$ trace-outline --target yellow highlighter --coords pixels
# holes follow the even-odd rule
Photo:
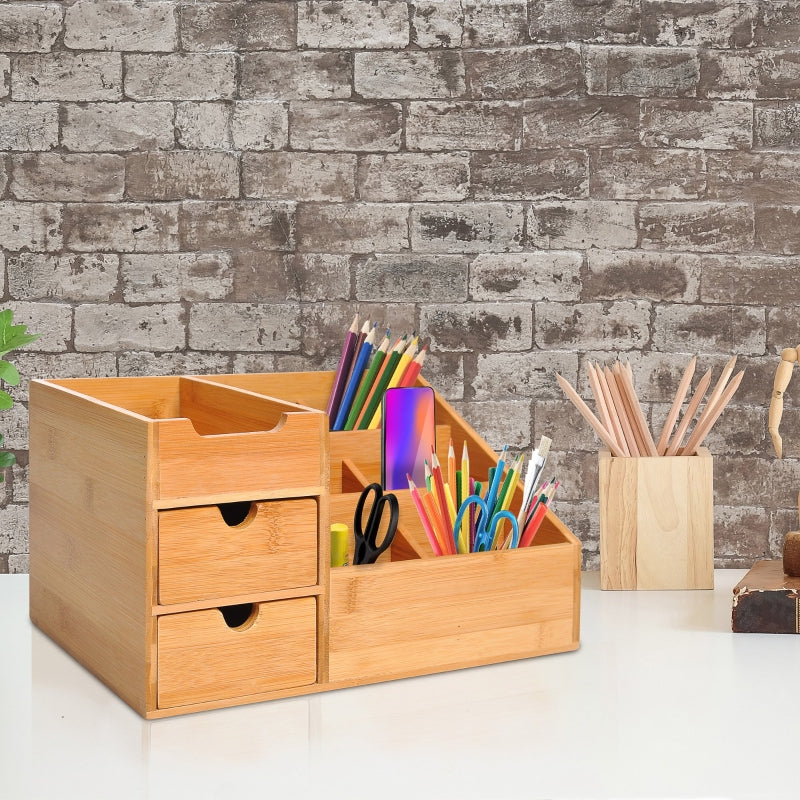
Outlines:
[[[331,527],[330,560],[331,567],[349,566],[348,556],[349,532],[348,525],[341,523],[333,523]]]

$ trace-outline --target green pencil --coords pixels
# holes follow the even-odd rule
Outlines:
[[[401,357],[401,351],[404,347],[406,337],[402,337],[392,350],[388,358],[384,360],[384,366],[374,390],[358,425],[358,430],[367,430],[375,412],[381,402],[384,392],[390,381],[394,372],[395,368]]]
[[[503,483],[496,502],[494,510],[490,512],[493,515],[498,512],[503,508],[503,503],[512,481],[514,473],[519,471],[519,457],[518,455],[506,473]]]
[[[349,431],[353,429],[372,386],[385,357],[390,343],[390,331],[387,331],[386,335],[380,346],[374,355],[368,371],[363,379],[344,426],[344,430]]]

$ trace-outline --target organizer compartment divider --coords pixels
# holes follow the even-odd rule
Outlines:
[[[329,568],[329,523],[346,522],[352,533],[354,509],[363,486],[380,479],[380,430],[329,433],[325,408],[334,373],[287,373],[184,377],[75,379],[30,382],[30,606],[31,620],[143,716],[154,718],[573,649],[579,645],[580,542],[550,511],[532,547],[522,550],[434,558],[407,490],[396,491],[402,513],[393,546],[373,565]],[[444,454],[452,436],[458,454],[467,440],[474,474],[485,474],[498,457],[437,393],[437,451]]]

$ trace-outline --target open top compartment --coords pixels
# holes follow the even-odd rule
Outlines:
[[[263,498],[313,493],[327,479],[326,456],[327,420],[324,413],[277,398],[193,377],[147,377],[143,378],[70,379],[46,382],[90,402],[108,404],[120,412],[151,423],[152,431],[154,486],[159,507],[202,502],[203,496],[232,494],[228,501],[252,496],[253,491],[262,490]]]

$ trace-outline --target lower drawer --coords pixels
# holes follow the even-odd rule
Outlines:
[[[311,498],[205,506],[160,511],[158,537],[159,603],[170,604],[315,585],[317,579],[317,503]]]
[[[158,708],[164,708],[238,697],[311,684],[316,681],[316,599],[311,597],[252,604],[248,607],[232,606],[222,610],[217,608],[160,616],[157,623],[157,686]]]

